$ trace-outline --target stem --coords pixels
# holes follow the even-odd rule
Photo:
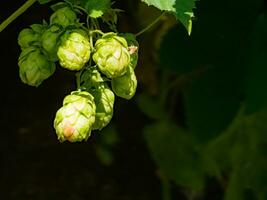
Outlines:
[[[134,35],[136,36],[136,37],[142,34],[148,30],[156,24],[165,14],[165,12],[164,12],[159,16],[152,22],[146,27]]]
[[[2,23],[0,26],[0,32],[1,32],[12,22],[23,13],[37,1],[38,0],[28,0],[18,9],[10,16],[3,22]]]

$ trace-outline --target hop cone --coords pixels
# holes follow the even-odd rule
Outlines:
[[[118,77],[122,75],[126,72],[126,67],[129,65],[130,61],[130,55],[128,51],[128,46],[126,40],[122,37],[118,36],[114,33],[106,33],[108,34],[104,34],[102,38],[97,40],[95,45],[96,51],[93,56],[93,59],[98,66],[101,72],[107,76],[107,77],[112,78]]]
[[[54,24],[46,30],[44,32],[42,35],[41,40],[42,46],[43,48],[47,53],[49,57],[52,61],[57,61],[57,52],[60,41],[60,37],[63,31],[61,27],[55,24]]]
[[[96,106],[96,119],[94,124],[93,125],[93,130],[100,130],[107,126],[112,118],[113,114],[113,109],[115,98],[115,97],[114,93],[110,90],[108,86],[104,84],[100,84],[97,89],[91,91],[91,92],[94,97],[95,102]]]
[[[50,24],[56,24],[60,25],[64,27],[66,27],[70,25],[74,25],[77,21],[77,17],[75,12],[69,7],[64,7],[57,10],[51,15],[50,20]]]
[[[131,66],[134,70],[137,65],[138,61],[138,53],[139,45],[134,34],[130,33],[124,33],[126,34],[121,34],[121,36],[125,38],[128,44],[128,50],[130,54],[130,68]]]
[[[40,41],[41,35],[43,31],[43,25],[38,24],[34,24],[29,28],[23,29],[19,34],[18,39],[18,43],[22,49],[28,48],[34,44],[38,44]]]
[[[81,30],[77,30],[75,31],[67,32],[62,36],[61,41],[61,45],[59,46],[57,54],[59,59],[60,63],[61,66],[70,70],[80,70],[85,64],[89,60],[91,51],[90,48],[90,44],[87,36],[85,32]]]
[[[22,82],[31,86],[39,86],[42,82],[53,74],[55,70],[55,65],[54,63],[49,61],[46,56],[42,53],[40,49],[34,47],[30,47],[28,48],[23,50],[19,58],[19,71]]]
[[[89,68],[82,74],[81,79],[81,86],[86,90],[97,89],[100,84],[104,83],[104,79],[102,78],[100,73],[95,69]]]
[[[54,122],[54,127],[56,131],[59,141],[63,142],[67,140],[71,142],[75,142],[85,140],[87,140],[90,135],[92,129],[92,125],[93,125],[95,121],[95,117],[96,107],[94,101],[94,97],[89,93],[84,91],[79,93],[78,91],[72,93],[64,98],[63,105],[57,112]]]
[[[124,98],[129,100],[130,99],[133,97],[136,91],[137,85],[137,80],[135,75],[134,70],[132,67],[128,67],[127,72],[122,76],[111,80],[112,89],[117,96]]]

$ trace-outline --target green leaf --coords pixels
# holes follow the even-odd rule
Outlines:
[[[185,26],[187,30],[189,35],[191,34],[192,26],[192,18],[194,17],[193,10],[195,7],[195,0],[141,0],[144,2],[148,4],[149,6],[152,5],[161,10],[172,12],[179,21]]]
[[[144,130],[145,137],[150,151],[153,158],[159,167],[167,176],[169,178],[175,181],[177,184],[197,190],[201,189],[204,185],[204,176],[200,166],[201,164],[194,142],[187,132],[186,132],[174,124],[168,121],[163,121],[147,126]]]
[[[259,16],[257,20],[253,33],[251,37],[252,43],[250,50],[246,80],[246,110],[247,114],[251,114],[257,111],[266,106],[267,102],[267,72],[267,36],[266,38],[267,32],[267,14]]]
[[[137,104],[140,110],[148,117],[154,119],[166,119],[167,116],[165,112],[161,106],[160,107],[159,102],[155,101],[155,99],[150,96],[146,94],[141,94],[136,98],[137,100]]]
[[[111,8],[111,1],[109,0],[81,0],[81,4],[86,10],[89,16],[93,18],[98,18],[100,17],[107,11]]]

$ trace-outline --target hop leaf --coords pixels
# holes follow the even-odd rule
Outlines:
[[[59,141],[63,142],[67,140],[71,142],[75,142],[85,140],[87,140],[90,135],[92,129],[92,125],[93,125],[95,121],[95,117],[96,107],[94,101],[94,97],[89,93],[84,91],[82,92],[76,91],[65,97],[63,102],[63,106],[57,111],[56,116],[54,122],[54,128],[56,129],[56,133],[58,137]]]
[[[74,25],[77,21],[77,16],[75,12],[69,7],[64,7],[57,10],[51,15],[50,20],[50,24],[56,24],[60,25],[64,27],[66,27],[70,25]]]
[[[130,55],[128,51],[128,47],[127,42],[123,37],[118,36],[114,33],[110,33],[104,34],[102,38],[97,40],[95,45],[96,51],[93,56],[93,59],[98,66],[101,72],[107,76],[107,77],[112,78],[118,77],[122,75],[126,72],[126,67],[129,65],[130,61]]]
[[[81,30],[76,30],[74,31],[68,31],[62,36],[62,40],[57,53],[59,60],[61,66],[70,70],[80,70],[85,64],[89,60],[91,51],[90,48],[90,44],[87,36],[85,32]]]
[[[22,30],[19,34],[18,39],[18,43],[22,49],[27,48],[33,45],[34,44],[38,44],[40,40],[42,31],[43,31],[43,26],[39,24],[36,24],[32,25],[32,28],[27,28]]]
[[[134,70],[137,65],[138,61],[138,54],[139,44],[136,39],[135,35],[131,33],[124,33],[126,34],[121,34],[121,36],[125,38],[128,44],[128,50],[130,54],[130,68],[131,66]]]
[[[93,130],[100,130],[107,126],[112,118],[113,114],[113,109],[115,98],[115,97],[114,93],[110,90],[108,86],[102,83],[103,84],[99,85],[97,89],[91,91],[91,92],[94,97],[94,98],[96,105],[96,118],[95,122],[93,126]]]
[[[34,47],[30,47],[28,48],[23,50],[19,58],[19,71],[22,82],[31,86],[39,86],[42,82],[53,74],[55,70],[55,65],[54,63],[49,61],[46,56],[42,53],[40,49]]]
[[[112,79],[111,84],[112,85],[112,89],[117,96],[124,98],[128,100],[132,98],[134,95],[136,91],[137,85],[137,81],[133,68],[129,66],[126,73],[122,76],[117,78]]]
[[[46,51],[49,57],[52,61],[56,61],[58,60],[57,56],[57,52],[60,41],[60,37],[63,32],[62,28],[56,24],[54,24],[44,32],[41,38],[41,41],[43,49]]]

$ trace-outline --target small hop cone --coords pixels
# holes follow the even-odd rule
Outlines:
[[[81,77],[81,86],[86,90],[97,89],[99,85],[104,83],[104,80],[98,70],[93,68],[89,68],[84,72],[83,73]]]
[[[41,37],[41,41],[42,47],[46,52],[50,59],[50,60],[55,61],[59,60],[58,59],[57,56],[57,52],[60,41],[60,37],[63,32],[62,28],[59,25],[55,24],[51,26],[46,30],[45,30]]]
[[[77,16],[75,12],[69,7],[64,7],[57,10],[51,15],[50,20],[50,24],[57,24],[62,26],[65,27],[72,25],[76,25],[75,24],[77,21]]]
[[[90,135],[92,129],[92,125],[93,125],[95,121],[96,107],[94,101],[94,97],[89,93],[85,91],[81,92],[73,92],[69,95],[64,98],[63,105],[57,112],[54,122],[54,127],[56,131],[59,141],[62,142],[66,141],[73,142],[79,142],[83,140],[87,140]]]
[[[126,71],[127,66],[130,64],[130,55],[128,51],[128,47],[127,42],[123,37],[117,36],[117,34],[110,32],[112,33],[107,33],[102,36],[102,38],[97,40],[95,46],[96,51],[93,56],[93,60],[98,66],[101,72],[107,76],[107,77],[112,78],[118,77],[123,75]]]
[[[136,68],[138,61],[138,56],[139,44],[136,39],[135,35],[131,33],[125,33],[120,35],[125,38],[128,44],[128,50],[130,54],[130,68],[131,66],[134,70]]]
[[[42,82],[53,74],[55,70],[55,63],[52,62],[48,60],[46,56],[42,53],[40,49],[35,47],[30,47],[28,48],[23,50],[19,58],[19,71],[22,82],[31,86],[35,86],[35,87],[39,86]]]
[[[39,44],[41,37],[41,35],[44,29],[43,25],[39,24],[34,24],[29,28],[24,29],[19,33],[18,40],[18,44],[20,45],[21,49],[24,49],[30,47],[35,44]]]
[[[126,73],[122,76],[111,80],[112,89],[116,95],[120,97],[128,100],[132,98],[134,95],[136,91],[137,85],[137,81],[135,73],[133,68],[129,66]]]
[[[57,53],[59,60],[61,66],[67,69],[72,70],[81,70],[82,68],[85,64],[89,60],[91,52],[89,40],[85,32],[81,30],[74,30],[76,31],[67,32],[63,35],[61,39],[61,43],[58,49]]]
[[[100,130],[104,128],[104,127],[108,125],[113,116],[113,108],[115,99],[115,95],[114,94],[109,88],[106,84],[100,84],[97,89],[91,91],[91,92],[94,97],[95,102],[96,106],[96,119],[94,124],[93,125],[93,130]]]

